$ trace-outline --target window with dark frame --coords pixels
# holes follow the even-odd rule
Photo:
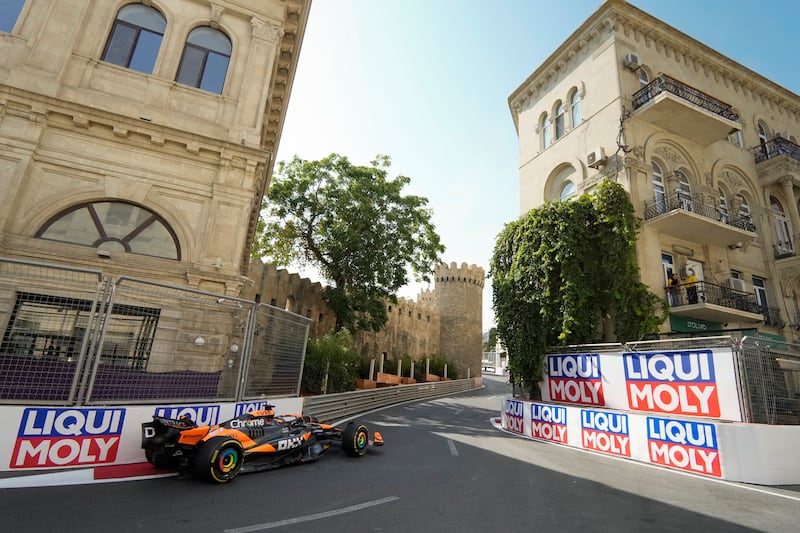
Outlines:
[[[204,26],[196,28],[189,33],[176,77],[177,82],[221,95],[223,89],[232,50],[231,40],[223,33],[213,28]]]
[[[129,4],[119,10],[107,42],[101,60],[147,74],[152,74],[158,55],[166,26],[166,20],[156,9],[140,4]]]

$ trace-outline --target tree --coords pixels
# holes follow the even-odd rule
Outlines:
[[[548,349],[560,345],[634,340],[644,334],[657,332],[667,313],[667,302],[652,293],[640,282],[635,247],[639,224],[627,194],[619,184],[606,181],[599,185],[593,195],[584,195],[573,201],[548,203],[505,226],[496,241],[490,272],[493,282],[493,303],[497,325],[497,334],[508,350],[510,371],[538,398],[538,384],[542,377],[542,363]]]
[[[431,221],[431,212],[424,197],[402,194],[402,190],[411,181],[407,176],[387,177],[391,158],[379,155],[369,166],[354,166],[346,157],[333,154],[319,161],[308,161],[295,157],[289,162],[281,162],[262,208],[265,217],[259,221],[253,253],[283,267],[293,264],[314,266],[329,283],[323,292],[326,303],[336,316],[336,329],[379,331],[387,321],[386,300],[396,302],[395,292],[409,282],[409,270],[418,281],[427,280],[444,249]]]
[[[497,332],[496,327],[491,327],[488,333],[487,339],[483,347],[484,351],[488,352],[492,352],[496,349],[497,337]]]

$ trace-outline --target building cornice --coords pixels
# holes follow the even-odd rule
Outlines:
[[[618,0],[608,0],[592,15],[511,94],[508,101],[515,124],[518,130],[518,113],[529,99],[535,99],[551,80],[563,73],[574,57],[588,46],[598,46],[602,41],[596,38],[609,31],[631,38],[664,55],[693,68],[720,83],[777,111],[781,111],[794,120],[800,120],[800,96],[742,65],[671,26],[626,2]]]

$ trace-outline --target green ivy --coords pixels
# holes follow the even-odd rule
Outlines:
[[[521,380],[534,396],[538,397],[538,382],[543,378],[543,360],[549,348],[562,345],[635,340],[645,334],[657,332],[667,313],[667,303],[641,283],[635,248],[640,222],[636,217],[627,192],[619,185],[606,179],[592,193],[567,202],[549,202],[506,225],[497,238],[490,270],[493,281],[493,303],[497,324],[497,334],[503,341],[509,354],[509,367],[515,380]]]

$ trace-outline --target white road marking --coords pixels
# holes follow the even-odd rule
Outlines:
[[[451,455],[455,456],[459,455],[455,445],[454,441],[450,439],[447,439],[448,444],[450,448],[451,454]]]
[[[399,499],[399,497],[393,496],[389,497],[330,511],[274,522],[259,524],[231,529],[226,529],[224,533],[250,533],[290,525],[321,519],[357,511],[391,502]]]

